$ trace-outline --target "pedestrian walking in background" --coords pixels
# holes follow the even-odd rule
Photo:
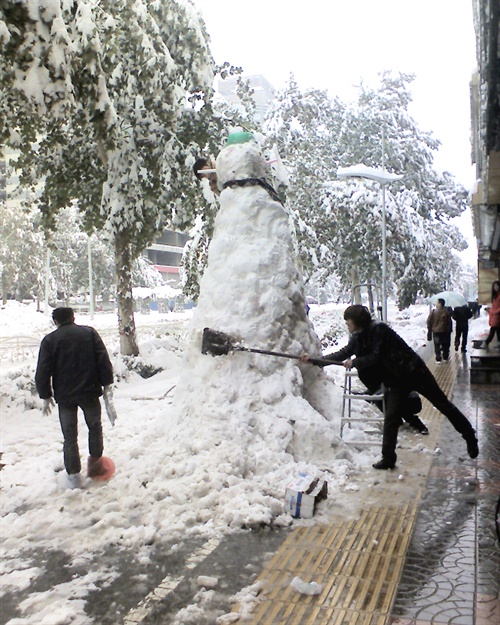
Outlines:
[[[347,369],[356,368],[361,381],[368,386],[365,380],[375,389],[383,385],[387,389],[386,402],[386,411],[383,428],[382,459],[372,466],[376,469],[394,469],[397,459],[396,450],[398,431],[409,394],[414,391],[425,397],[441,412],[446,416],[453,426],[465,439],[469,456],[475,459],[478,455],[478,443],[472,425],[462,413],[447,397],[421,358],[406,343],[400,336],[385,323],[372,320],[370,313],[366,307],[359,305],[351,305],[344,311],[344,319],[351,335],[348,345],[335,353],[324,355],[329,360],[342,363]],[[302,356],[301,360],[306,363],[309,356]]]
[[[496,334],[498,344],[494,347],[500,350],[500,281],[497,280],[492,283],[492,289],[491,298],[492,302],[491,306],[487,308],[490,330],[485,342],[485,346],[487,349]]]
[[[103,441],[100,398],[105,392],[105,400],[112,397],[113,369],[105,346],[100,336],[93,328],[75,324],[73,308],[57,308],[53,311],[52,318],[58,328],[41,341],[35,378],[37,392],[44,403],[42,411],[44,415],[50,414],[55,401],[58,405],[60,423],[64,439],[63,451],[65,468],[68,475],[69,487],[78,488],[84,483],[81,474],[81,463],[78,445],[78,408],[82,409],[88,429],[88,443],[90,456],[88,460],[88,471],[103,455]]]
[[[452,323],[450,313],[445,307],[445,300],[440,297],[437,301],[435,309],[431,311],[427,320],[428,340],[433,340],[435,353],[436,363],[440,363],[442,359],[448,362],[451,342]]]
[[[459,350],[461,341],[461,352],[465,353],[467,350],[467,344],[469,324],[469,319],[472,319],[473,313],[468,305],[464,305],[459,307],[455,307],[452,313],[452,317],[455,321],[455,336],[454,343],[455,351]]]

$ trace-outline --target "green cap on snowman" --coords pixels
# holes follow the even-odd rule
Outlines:
[[[245,131],[241,127],[236,127],[231,129],[229,133],[228,137],[226,141],[226,146],[234,144],[244,143],[250,141],[255,141],[255,138],[252,133]]]

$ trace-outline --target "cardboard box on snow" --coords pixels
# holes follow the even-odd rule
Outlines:
[[[306,474],[300,474],[288,484],[285,494],[285,508],[293,517],[300,518],[313,518],[316,503],[327,497],[327,482],[318,478],[314,478]]]

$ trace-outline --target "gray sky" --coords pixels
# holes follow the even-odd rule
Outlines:
[[[435,160],[436,168],[449,171],[469,190],[475,180],[475,170],[471,163],[469,82],[476,65],[474,32],[471,0],[251,0],[193,0],[203,15],[211,40],[211,49],[216,62],[228,61],[242,67],[246,74],[262,74],[277,88],[283,87],[292,72],[301,89],[312,88],[327,89],[332,97],[337,95],[344,100],[353,100],[361,80],[372,85],[379,71],[390,69],[417,74],[411,88],[414,100],[409,110],[422,130],[430,131],[443,143]],[[465,222],[464,232],[471,227]]]

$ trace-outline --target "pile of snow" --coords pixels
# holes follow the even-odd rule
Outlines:
[[[201,354],[201,337],[205,327],[224,332],[255,348],[295,354],[320,355],[320,342],[306,313],[304,289],[298,269],[288,215],[281,204],[273,200],[265,188],[253,186],[228,188],[222,192],[206,269],[200,287],[200,297],[193,319],[191,339],[175,397],[176,427],[171,439],[174,458],[191,457],[189,464],[178,467],[175,477],[177,488],[184,488],[187,497],[193,481],[201,483],[201,500],[208,498],[204,515],[221,519],[226,525],[236,527],[289,522],[289,517],[283,517],[283,485],[297,469],[317,475],[319,463],[329,463],[344,446],[331,416],[340,412],[341,390],[328,383],[320,368],[293,360],[239,352],[213,357]],[[254,142],[226,146],[216,160],[219,185],[232,180],[263,178],[266,174],[266,163]],[[203,440],[197,437],[201,423],[205,429]]]
[[[53,322],[50,316],[37,312],[35,304],[25,304],[12,300],[8,300],[6,304],[0,305],[0,337],[3,339],[12,336],[28,336],[41,339],[47,333],[55,329]]]

